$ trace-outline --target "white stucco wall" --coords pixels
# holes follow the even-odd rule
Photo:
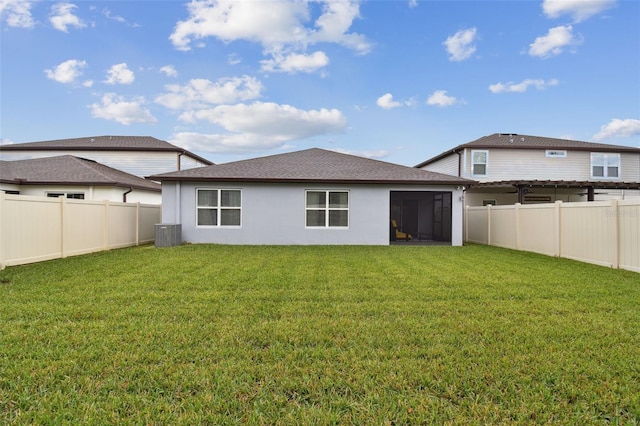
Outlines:
[[[181,223],[183,241],[191,243],[301,245],[389,245],[390,191],[451,191],[453,201],[452,228],[452,245],[462,245],[463,204],[461,191],[452,186],[337,185],[311,184],[280,184],[274,185],[253,183],[229,184],[181,182],[164,182],[163,186],[162,223]],[[196,227],[196,188],[237,189],[242,190],[242,218],[240,227]],[[305,190],[334,190],[349,191],[349,228],[306,228],[305,223]]]
[[[128,190],[127,188],[108,186],[87,186],[65,185],[11,185],[3,184],[0,189],[5,190],[16,190],[20,192],[20,195],[37,196],[46,197],[48,192],[80,193],[84,194],[84,200],[123,202],[123,194]],[[143,204],[160,204],[162,200],[160,193],[152,191],[147,191],[135,189],[127,195],[127,203],[134,203],[139,202]]]

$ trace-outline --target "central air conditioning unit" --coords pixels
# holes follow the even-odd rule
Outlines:
[[[182,244],[181,228],[181,224],[155,224],[155,247],[170,247],[180,245]]]

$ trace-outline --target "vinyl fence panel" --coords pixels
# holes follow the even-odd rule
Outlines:
[[[30,263],[46,260],[153,242],[155,237],[155,224],[161,222],[161,207],[157,205],[145,205],[137,203],[121,203],[59,198],[35,197],[0,193],[0,267]]]
[[[465,211],[466,241],[546,254],[617,268],[640,272],[640,202],[636,200],[617,201],[613,200],[601,202],[569,203],[558,202],[549,204],[473,207],[467,207]]]

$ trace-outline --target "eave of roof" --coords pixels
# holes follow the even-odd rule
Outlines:
[[[420,168],[440,160],[448,156],[462,151],[467,148],[480,149],[510,149],[545,150],[550,149],[559,150],[576,151],[628,153],[636,153],[640,154],[640,148],[636,148],[628,146],[614,145],[544,137],[526,135],[495,133],[464,144],[459,145],[436,156],[417,164],[415,167]]]
[[[4,145],[0,145],[0,151],[4,151],[8,152],[15,151],[104,151],[143,152],[174,152],[180,154],[187,155],[206,165],[212,165],[213,163],[205,158],[165,141],[155,138],[147,136],[96,136],[89,137],[43,141]]]

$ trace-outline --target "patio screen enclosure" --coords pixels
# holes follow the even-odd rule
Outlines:
[[[412,235],[414,241],[432,241],[451,242],[452,226],[452,192],[420,191],[391,191],[390,198],[390,219],[395,220],[402,231]],[[394,240],[395,234],[390,231],[390,239]]]

